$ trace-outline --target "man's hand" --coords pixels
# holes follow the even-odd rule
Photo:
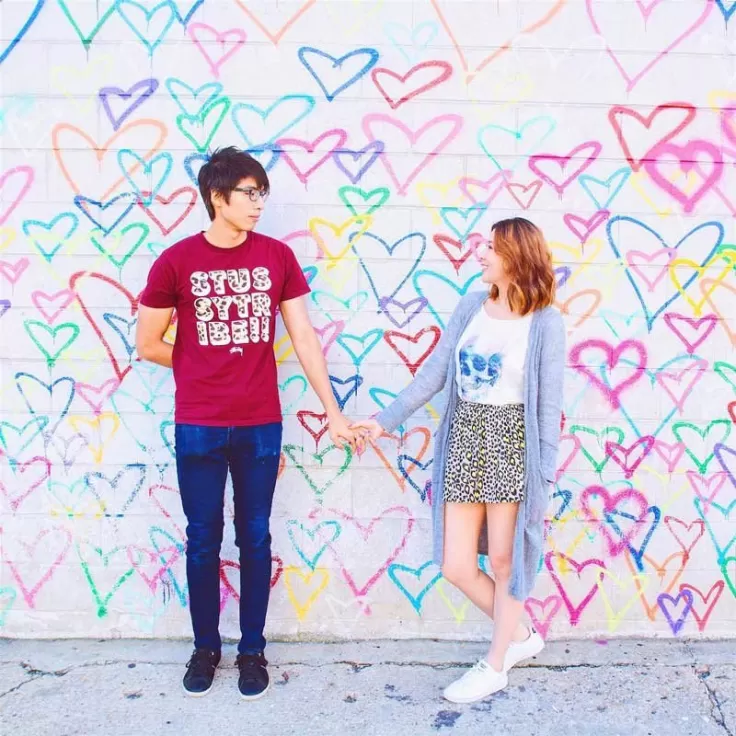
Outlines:
[[[365,447],[366,437],[373,443],[385,432],[383,428],[375,419],[367,419],[355,422],[350,425],[350,429],[354,431],[358,448],[358,452],[362,453]]]
[[[352,452],[356,450],[355,434],[351,429],[347,419],[341,414],[337,414],[328,418],[328,429],[329,435],[333,443],[340,449],[344,449],[345,442],[350,445]]]

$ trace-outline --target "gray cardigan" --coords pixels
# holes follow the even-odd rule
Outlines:
[[[562,412],[563,380],[566,358],[566,335],[562,316],[556,309],[549,307],[533,313],[525,362],[525,424],[526,436],[524,501],[520,504],[514,539],[510,593],[516,600],[525,600],[531,592],[541,562],[544,540],[544,520],[549,501],[549,486],[554,482]],[[375,419],[387,431],[391,432],[443,389],[443,403],[435,436],[435,451],[432,476],[433,545],[433,561],[442,566],[444,544],[443,481],[450,426],[458,398],[456,386],[456,346],[467,325],[488,296],[488,291],[471,291],[462,297],[432,354],[410,384]],[[479,540],[479,553],[487,554],[487,536],[485,526]]]

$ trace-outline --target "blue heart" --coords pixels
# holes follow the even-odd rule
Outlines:
[[[405,465],[408,464],[415,466],[424,471],[428,470],[432,464],[433,457],[424,463],[419,462],[417,459],[405,454],[402,454],[397,457],[397,466],[402,476],[417,492],[424,503],[427,497],[428,488],[426,482],[423,488],[418,485],[412,478],[408,471],[405,469]]]
[[[151,204],[169,176],[173,167],[173,156],[167,152],[163,152],[146,161],[129,149],[123,149],[118,152],[117,161],[124,175],[144,205]],[[129,171],[137,165],[136,172],[140,171],[143,175],[150,178],[150,188],[141,189],[133,179]],[[153,169],[159,163],[163,163],[163,172],[155,178]],[[136,164],[126,166],[124,162],[125,157],[133,160]],[[144,193],[148,195],[144,198]]]
[[[379,328],[375,328],[360,336],[343,332],[337,337],[336,342],[350,355],[354,365],[357,369],[368,354],[383,338],[384,330]],[[361,351],[357,353],[350,347],[350,341],[360,343]]]
[[[455,207],[444,207],[440,208],[440,216],[448,227],[455,233],[459,240],[464,242],[475,226],[483,215],[488,209],[488,205],[481,203],[477,203],[466,209]],[[459,220],[463,223],[458,227],[454,222]]]
[[[426,250],[426,236],[420,232],[412,232],[400,238],[390,245],[380,237],[370,232],[366,232],[353,242],[353,235],[349,236],[352,243],[351,248],[358,258],[361,267],[367,278],[372,291],[376,299],[380,303],[382,295],[379,295],[371,270],[364,261],[359,250],[365,252],[369,240],[377,241],[392,258],[395,250],[409,240],[410,253],[414,253],[416,247],[410,242],[418,238],[418,253],[407,271],[404,266],[410,260],[404,256],[398,259],[397,268],[392,272],[397,274],[400,280],[398,285],[392,284],[393,290],[386,295],[389,299],[396,296],[417,268]],[[371,257],[376,257],[371,247]]]
[[[89,220],[96,225],[96,227],[106,235],[110,234],[121,221],[125,218],[137,201],[137,197],[133,193],[127,192],[116,196],[104,203],[100,201],[90,199],[81,195],[76,195],[73,202]],[[128,205],[121,212],[113,223],[108,227],[104,227],[87,209],[83,204],[91,205],[103,212],[121,200],[129,199]]]
[[[369,48],[362,48],[349,52],[341,57],[334,57],[327,53],[312,47],[301,47],[298,52],[298,56],[301,62],[318,84],[328,101],[332,101],[343,91],[358,81],[372,69],[378,61],[379,55],[375,49]],[[366,58],[365,64],[350,77],[346,79],[344,74],[332,89],[328,89],[325,83],[309,61],[307,57],[317,57],[312,60],[325,59],[332,63],[329,71],[335,70],[339,72],[344,63],[349,59],[362,56]],[[329,69],[322,69],[323,73]]]
[[[55,430],[64,419],[68,412],[75,394],[75,380],[69,376],[56,379],[49,385],[32,374],[24,372],[19,372],[14,375],[16,387],[28,409],[29,413],[35,416],[53,412],[57,419],[48,432],[48,436],[52,435]],[[34,385],[48,393],[42,406],[34,405],[29,395]],[[61,390],[62,395],[59,400],[55,397],[54,392]]]
[[[357,184],[378,159],[383,152],[385,147],[385,143],[379,140],[374,140],[361,149],[355,150],[343,148],[337,149],[331,154],[336,165],[348,178],[353,184]],[[351,163],[358,163],[366,154],[370,154],[368,160],[355,172],[349,169],[344,162],[344,159],[353,161]]]
[[[298,555],[310,569],[314,571],[321,557],[327,549],[328,545],[335,541],[341,534],[341,527],[339,523],[333,520],[321,522],[315,526],[313,530],[308,529],[296,520],[289,520],[287,523],[287,533],[292,544]],[[322,545],[312,557],[307,557],[301,547],[298,540],[294,536],[294,531],[296,527],[301,533],[305,534],[313,541],[319,535],[320,540],[324,539],[320,534],[320,530],[325,527],[332,527],[332,536],[328,541],[324,541]]]
[[[364,378],[357,373],[345,379],[341,379],[331,375],[329,376],[333,393],[341,411],[343,411],[345,406],[352,396],[356,394],[359,387],[363,384]],[[341,397],[337,390],[337,386],[343,388],[348,385],[348,391]]]
[[[285,95],[266,108],[261,108],[249,103],[237,103],[233,105],[231,112],[233,124],[245,141],[248,149],[261,149],[277,140],[311,113],[315,106],[316,102],[314,97],[307,95]],[[284,106],[295,108],[287,121],[276,130],[271,130],[264,140],[253,139],[246,131],[246,126],[242,124],[240,118],[242,112],[254,113],[264,123],[270,118],[273,113]]]
[[[129,358],[132,356],[135,350],[135,343],[130,341],[131,332],[135,329],[137,319],[128,320],[116,314],[107,312],[103,314],[103,318],[108,325],[118,334],[122,341]]]
[[[79,218],[75,213],[65,212],[57,215],[48,223],[36,220],[25,220],[22,225],[23,232],[34,244],[46,261],[50,263],[53,258],[66,241],[74,234],[79,224]],[[54,230],[56,224],[63,220],[70,220],[70,223],[64,235],[58,241],[51,251],[46,250],[31,233],[31,228],[40,228],[48,232]]]
[[[223,89],[223,85],[219,82],[209,82],[195,89],[181,80],[172,77],[166,80],[165,85],[170,94],[184,115],[192,117],[199,117],[203,111],[216,101]],[[183,88],[183,92],[199,105],[191,109],[182,102],[182,98],[179,92],[175,89],[177,86]],[[200,105],[198,99],[201,93],[207,89],[208,94],[204,101]]]
[[[674,293],[662,303],[650,309],[637,283],[626,265],[626,274],[644,311],[650,333],[655,321],[659,315],[681,296],[681,292],[673,286]],[[608,220],[606,227],[609,243],[615,255],[624,262],[622,254],[615,241],[618,231],[617,226],[619,222],[630,222],[655,236],[663,248],[670,248],[661,236],[652,228],[637,219],[627,216],[616,216]],[[717,240],[708,254],[698,261],[701,267],[709,261],[718,250],[724,238],[724,227],[719,221],[709,221],[696,226],[680,239],[674,247],[676,250],[691,236],[700,230],[706,228],[714,227],[718,235]],[[699,273],[695,271],[681,286],[683,292],[699,277]]]
[[[623,167],[615,171],[607,180],[601,180],[587,174],[581,174],[578,180],[581,186],[597,208],[599,210],[609,209],[609,205],[611,204],[623,187],[631,174],[631,169],[627,167]],[[604,200],[600,201],[593,191],[589,182],[594,184],[606,190],[606,196]],[[615,179],[615,185],[611,184]]]
[[[0,53],[0,65],[2,64],[15,47],[22,39],[36,20],[42,9],[46,0],[37,0],[28,17],[15,36],[9,41],[7,45]]]
[[[727,23],[730,19],[730,18],[736,10],[736,1],[732,1],[728,7],[724,4],[724,0],[716,0],[716,4],[721,11]]]
[[[132,463],[125,466],[114,476],[109,476],[99,471],[87,472],[84,477],[86,486],[95,497],[102,503],[106,510],[105,517],[122,518],[139,493],[145,481],[147,471],[145,463]],[[119,494],[118,487],[123,479],[130,475],[134,477],[132,490],[117,510],[117,513],[110,513],[107,509],[118,500]],[[96,484],[100,481],[105,481],[109,486],[115,497],[102,498]]]
[[[628,550],[634,560],[639,572],[644,572],[643,557],[653,534],[660,522],[661,516],[661,510],[656,506],[651,506],[647,511],[647,515],[652,514],[654,518],[649,529],[643,540],[637,549],[629,543],[627,545]],[[605,520],[621,539],[625,538],[625,534],[616,522],[614,517],[620,517],[636,523],[645,523],[643,522],[637,522],[637,517],[631,514],[624,512],[614,511],[605,514]]]
[[[424,52],[437,35],[439,31],[439,25],[433,21],[424,21],[411,29],[411,46],[415,51],[412,55],[407,54],[404,47],[391,31],[394,29],[409,31],[408,27],[397,23],[388,23],[384,25],[384,31],[392,43],[403,56],[410,65],[421,57],[421,53],[416,52]],[[416,39],[417,35],[426,29],[429,31],[423,40],[418,46]]]
[[[181,4],[181,0],[169,0],[176,16],[180,23],[185,27],[199,7],[203,4],[204,0],[194,0],[187,12],[182,12],[179,6]]]
[[[138,38],[147,48],[150,56],[162,41],[176,19],[176,14],[174,8],[169,0],[165,0],[149,10],[148,8],[133,0],[118,0],[117,5],[117,9],[118,13]],[[151,19],[159,12],[168,10],[170,14],[168,20],[156,38],[149,40],[125,11],[125,6],[130,6],[134,8],[145,16],[146,24],[147,29],[150,25]]]
[[[432,270],[420,270],[415,273],[412,279],[414,287],[419,295],[426,298],[426,296],[419,284],[420,279],[438,280],[448,285],[457,293],[458,297],[464,296],[469,290],[473,283],[480,278],[481,273],[479,272],[470,277],[462,286],[456,286],[451,280]],[[443,330],[445,326],[444,321],[432,305],[431,301],[428,300],[428,308],[430,312]]]
[[[411,574],[419,581],[423,573],[426,569],[435,563],[431,560],[418,568],[414,568],[404,565],[396,563],[389,564],[388,575],[392,581],[404,595],[411,604],[418,615],[420,613],[424,597],[442,577],[441,571],[438,570],[422,588],[417,596],[409,592],[402,582],[397,578],[397,572],[403,572]]]

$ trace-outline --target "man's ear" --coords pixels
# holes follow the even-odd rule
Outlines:
[[[210,196],[213,207],[217,209],[226,203],[224,195],[220,192],[218,192],[213,190]]]

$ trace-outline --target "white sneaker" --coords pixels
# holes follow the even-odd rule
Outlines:
[[[545,645],[544,640],[534,628],[530,626],[530,633],[526,640],[511,643],[508,648],[504,661],[504,670],[507,672],[515,665],[524,660],[535,656],[541,652]]]
[[[471,703],[487,697],[505,688],[508,683],[508,677],[506,671],[498,672],[491,667],[485,659],[481,659],[469,670],[445,689],[443,694],[446,699],[454,703]]]

